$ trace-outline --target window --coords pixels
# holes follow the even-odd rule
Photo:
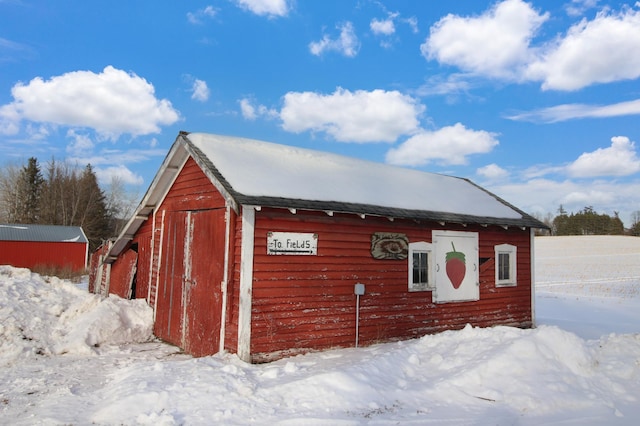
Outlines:
[[[409,243],[409,263],[408,267],[409,277],[409,291],[424,291],[433,290],[433,278],[431,254],[431,244],[424,242]]]
[[[516,246],[505,244],[495,246],[496,271],[495,274],[496,286],[513,286],[517,285],[516,268]]]

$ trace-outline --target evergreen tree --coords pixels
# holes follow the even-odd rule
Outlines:
[[[107,208],[105,195],[98,185],[97,178],[90,164],[85,167],[83,172],[79,177],[77,184],[78,189],[77,210],[75,220],[75,224],[83,228],[88,239],[92,250],[98,247],[102,241],[110,237],[110,220]]]
[[[616,212],[614,217],[604,214],[597,214],[592,206],[587,206],[581,211],[575,214],[566,215],[560,215],[555,218],[553,222],[555,235],[624,235],[624,227]]]
[[[44,180],[37,160],[34,156],[28,159],[28,164],[24,172],[25,178],[27,182],[28,191],[26,199],[26,208],[28,215],[29,223],[38,223],[40,212],[40,197]]]
[[[19,175],[16,188],[16,208],[14,222],[28,224],[39,222],[40,212],[40,197],[44,181],[36,157],[29,158],[27,166],[23,166]]]

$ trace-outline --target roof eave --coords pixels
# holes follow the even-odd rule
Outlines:
[[[112,263],[133,238],[138,230],[164,198],[167,192],[171,186],[188,157],[189,153],[179,141],[182,136],[181,132],[169,151],[148,189],[132,216],[124,227],[105,257],[105,263]]]
[[[466,224],[493,225],[505,227],[513,226],[522,228],[549,229],[546,225],[534,218],[517,210],[523,216],[519,218],[508,218],[484,216],[478,216],[445,212],[405,209],[364,204],[325,201],[293,199],[273,197],[252,196],[238,195],[238,202],[245,206],[255,206],[331,212],[404,219],[432,221],[437,222]]]

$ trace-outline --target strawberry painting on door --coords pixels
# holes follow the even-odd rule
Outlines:
[[[435,287],[433,294],[433,300],[437,303],[479,300],[479,274],[477,265],[478,261],[478,234],[473,232],[445,231],[433,231],[432,238],[435,249],[435,262],[436,266]]]

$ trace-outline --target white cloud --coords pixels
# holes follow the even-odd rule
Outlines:
[[[203,23],[203,19],[208,18],[213,18],[217,14],[218,10],[212,6],[209,5],[204,8],[200,9],[195,12],[187,12],[187,18],[190,23],[195,25],[199,25]]]
[[[95,168],[94,171],[100,183],[104,185],[109,184],[115,178],[116,178],[123,183],[129,185],[141,185],[144,181],[142,177],[123,165],[120,165],[103,168]]]
[[[252,104],[250,100],[245,98],[246,99],[241,99],[239,103],[240,103],[241,113],[244,118],[252,121],[256,119],[257,118],[257,114],[256,109]]]
[[[587,10],[596,7],[599,0],[571,0],[571,2],[565,5],[565,10],[569,16],[579,16],[583,14]]]
[[[447,165],[460,165],[467,164],[467,156],[474,154],[488,153],[499,143],[496,138],[497,134],[484,131],[479,131],[468,129],[460,123],[454,124],[456,125],[444,127],[435,131],[424,131],[411,137],[399,146],[388,151],[385,159],[389,163],[398,165],[419,166],[435,161]]]
[[[416,34],[419,32],[418,23],[418,21],[416,17],[410,17],[404,20],[404,22],[408,24],[412,30],[413,33]]]
[[[66,151],[71,155],[83,155],[87,153],[92,151],[95,145],[89,136],[85,134],[81,134],[72,129],[67,132],[67,137],[73,139],[67,146]]]
[[[537,122],[544,123],[550,123],[583,118],[601,118],[630,115],[640,115],[640,98],[636,100],[607,105],[565,104],[536,110],[528,112],[517,113],[507,117],[512,120]]]
[[[530,79],[542,81],[542,89],[567,90],[577,90],[596,83],[604,83],[640,77],[640,12],[627,7],[618,13],[611,13],[607,10],[600,12],[591,22],[584,19],[570,28],[565,37],[545,47],[540,57],[529,66],[526,76]]]
[[[540,81],[544,90],[556,90],[569,91],[576,90],[595,84],[640,78],[640,11],[624,5],[618,12],[605,7],[591,20],[584,19],[570,27],[567,32],[544,44],[532,45],[532,41],[539,29],[549,18],[549,13],[538,12],[522,0],[503,0],[479,16],[465,17],[449,14],[432,26],[429,36],[421,46],[421,52],[425,58],[456,67],[474,75],[516,82]],[[596,7],[596,0],[576,0],[566,6],[569,14],[580,14],[589,8]]]
[[[14,135],[20,132],[20,127],[21,115],[14,104],[8,104],[0,106],[0,134],[9,135]]]
[[[209,97],[210,93],[209,89],[206,82],[202,80],[195,79],[193,83],[192,90],[192,94],[191,99],[203,102],[207,101]]]
[[[536,164],[528,167],[521,172],[522,177],[527,180],[541,178],[545,176],[552,175],[564,175],[566,171],[566,167],[560,165],[540,164]]]
[[[151,148],[147,149],[129,149],[125,150],[115,149],[103,149],[96,153],[85,152],[81,153],[82,155],[68,157],[67,160],[80,164],[90,164],[96,166],[100,166],[103,168],[116,164],[128,164],[145,162],[153,158],[161,158],[166,156],[167,151],[153,146],[154,139],[148,142]]]
[[[352,24],[351,22],[347,22],[336,27],[340,30],[340,36],[336,39],[331,39],[328,35],[324,35],[320,41],[309,43],[309,51],[314,55],[319,56],[328,51],[334,51],[348,57],[355,57],[359,50],[360,44]]]
[[[385,10],[388,18],[382,19],[373,18],[370,22],[369,26],[372,33],[381,39],[380,44],[383,48],[391,48],[398,37],[394,37],[397,31],[397,24],[405,24],[409,26],[414,34],[418,32],[417,20],[415,17],[405,18],[401,18],[399,12],[388,12]]]
[[[374,18],[370,23],[370,27],[371,31],[375,34],[387,35],[391,35],[395,33],[395,27],[393,19],[395,15],[392,15],[387,18],[388,19],[380,20]]]
[[[260,117],[265,117],[270,119],[278,117],[278,113],[276,110],[270,109],[263,105],[259,105],[255,106],[253,100],[246,98],[244,98],[239,101],[242,116],[247,120],[253,121]]]
[[[441,63],[456,66],[466,71],[492,77],[517,79],[517,69],[527,63],[530,57],[529,44],[539,27],[548,19],[549,15],[536,12],[531,5],[521,0],[506,0],[495,5],[482,15],[475,17],[461,17],[450,14],[441,19],[431,27],[430,35],[421,46],[421,53],[428,59],[435,59]]]
[[[611,204],[616,197],[614,193],[587,187],[581,187],[574,191],[567,193],[560,199],[560,203],[564,206],[576,206],[575,211],[579,211],[581,210],[578,206],[586,207],[595,204]]]
[[[396,91],[387,91],[381,90],[352,92],[338,87],[333,94],[325,95],[312,92],[289,92],[284,97],[284,105],[280,113],[284,130],[296,133],[307,131],[325,132],[339,142],[394,142],[400,135],[413,134],[419,129],[419,117],[425,109],[416,99]]]
[[[477,169],[476,173],[480,176],[490,181],[505,179],[509,176],[509,172],[503,168],[494,163],[481,167]]]
[[[437,75],[429,77],[427,81],[417,89],[416,93],[420,96],[443,95],[448,95],[452,99],[459,95],[464,94],[469,97],[469,90],[474,86],[469,75],[455,73],[445,76]]]
[[[155,97],[153,85],[137,75],[107,66],[102,73],[97,74],[90,71],[76,71],[53,77],[49,80],[44,80],[40,77],[35,78],[27,84],[19,83],[12,88],[13,102],[0,107],[0,129],[7,133],[18,131],[20,120],[66,126],[93,129],[104,136],[115,138],[122,134],[141,135],[160,132],[160,126],[174,124],[179,118],[179,114],[165,98],[160,100]]]
[[[276,17],[283,17],[287,15],[289,11],[289,6],[287,0],[236,0],[237,5],[243,9],[251,12],[257,15],[263,16],[267,16],[271,18]]]
[[[0,37],[0,49],[13,50],[22,50],[26,48],[26,46],[22,44],[15,42],[5,38]]]
[[[611,146],[607,148],[600,148],[592,152],[584,153],[575,161],[567,167],[567,173],[574,177],[618,176],[628,176],[640,172],[640,159],[636,156],[635,145],[628,137],[622,136],[611,137]]]

